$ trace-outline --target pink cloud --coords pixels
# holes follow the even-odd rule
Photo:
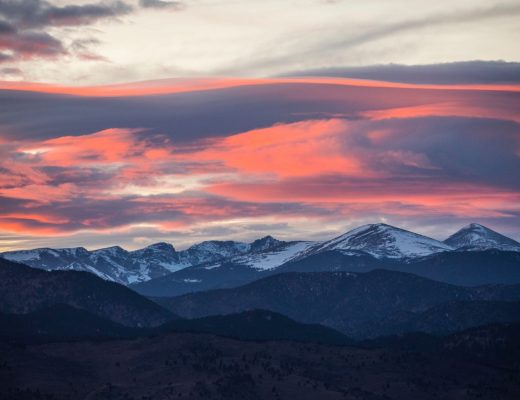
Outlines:
[[[324,116],[331,103],[339,108],[347,103],[354,110],[350,115],[330,111],[331,118],[302,115],[298,122],[280,123],[222,137],[181,142],[168,135],[142,129],[112,128],[80,136],[65,135],[45,140],[8,140],[0,135],[0,196],[4,202],[0,207],[0,230],[28,234],[51,234],[85,230],[102,231],[148,225],[160,230],[189,229],[195,225],[231,221],[242,218],[288,222],[303,219],[324,221],[380,215],[402,218],[447,217],[459,219],[482,216],[500,219],[515,219],[520,213],[520,185],[514,174],[519,163],[520,140],[518,102],[510,100],[517,92],[496,91],[479,87],[381,84],[344,80],[310,78],[302,81],[317,100],[324,99]],[[73,94],[107,96],[111,95],[154,94],[225,88],[243,85],[270,85],[281,80],[244,80],[187,81],[179,85],[167,82],[78,89]],[[72,89],[42,87],[36,90],[72,93]],[[289,86],[283,87],[282,95],[288,98],[294,95]]]

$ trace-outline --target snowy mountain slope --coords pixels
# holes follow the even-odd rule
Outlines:
[[[21,262],[32,267],[47,270],[67,270],[84,271],[92,273],[104,279],[126,284],[133,282],[152,278],[161,274],[163,269],[165,274],[171,271],[147,261],[144,268],[140,265],[139,260],[133,258],[129,252],[119,247],[110,247],[108,248],[89,251],[83,248],[76,248],[54,249],[43,248],[31,250],[8,252],[0,254],[4,258],[13,261]]]
[[[29,250],[24,250],[1,253],[2,257],[9,260],[17,262],[29,264],[32,263],[40,263],[43,267],[52,266],[46,263],[55,263],[57,258],[61,260],[69,259],[74,260],[75,258],[90,254],[87,250],[82,247],[76,248],[58,249],[44,248]]]
[[[115,281],[126,285],[146,281],[172,273],[191,266],[207,263],[214,263],[250,253],[255,255],[257,263],[263,258],[258,253],[285,244],[269,236],[250,243],[227,241],[207,241],[194,245],[184,251],[176,251],[172,245],[167,243],[157,243],[136,251],[128,251],[118,246],[111,247],[89,251],[81,247],[77,248],[54,249],[44,248],[1,253],[0,257],[13,261],[20,262],[35,268],[50,270],[71,270],[91,272],[104,279]],[[288,257],[280,259],[281,264]]]
[[[179,261],[187,265],[196,265],[208,262],[214,262],[248,252],[252,244],[248,243],[231,241],[218,241],[214,240],[212,241],[205,241],[192,246],[186,250],[179,252]]]
[[[172,296],[187,293],[219,288],[235,287],[256,280],[269,274],[276,273],[278,267],[289,262],[302,252],[315,244],[315,242],[304,242],[300,241],[286,242],[277,240],[271,237],[267,236],[250,244],[246,253],[214,262],[209,262],[189,267],[155,279],[131,285],[130,287],[139,293],[149,296]]]
[[[290,261],[315,244],[315,242],[305,241],[284,242],[271,238],[277,242],[270,242],[272,247],[261,246],[252,246],[252,250],[242,255],[233,257],[207,267],[205,268],[215,268],[224,262],[240,265],[258,270],[268,270],[273,269],[285,263]]]
[[[13,261],[21,262],[32,267],[48,270],[71,270],[91,272],[102,278],[124,284],[128,284],[150,280],[179,270],[200,263],[217,261],[230,256],[241,254],[249,249],[250,244],[235,242],[222,242],[214,241],[197,244],[184,251],[177,252],[170,243],[157,243],[136,251],[127,251],[117,246],[90,251],[83,248],[55,249],[43,248],[39,249],[7,252],[0,254],[3,258]]]
[[[249,243],[230,241],[207,241],[196,244],[185,250],[177,251],[169,243],[157,243],[136,251],[129,251],[117,246],[91,251],[82,248],[56,249],[46,248],[0,253],[0,257],[26,264],[33,267],[49,270],[74,270],[91,272],[103,278],[127,285],[165,278],[172,274],[170,281],[176,285],[201,286],[217,284],[225,287],[227,281],[251,280],[260,272],[270,273],[283,265],[308,261],[305,269],[324,270],[337,267],[338,262],[345,268],[362,268],[357,264],[372,265],[377,261],[398,263],[403,259],[407,263],[420,258],[447,252],[490,249],[520,251],[519,243],[496,232],[477,224],[467,225],[444,242],[385,224],[372,224],[359,227],[333,239],[319,243],[302,241],[286,242],[267,236]]]
[[[449,245],[431,238],[385,224],[375,224],[363,225],[331,240],[319,244],[300,254],[297,258],[300,258],[326,251],[330,251],[334,250],[346,253],[353,253],[357,251],[361,251],[378,258],[385,258],[394,259],[420,257],[444,251],[450,251],[454,249]]]
[[[515,251],[520,252],[520,243],[488,228],[480,224],[472,223],[462,228],[443,242],[454,248],[460,250],[481,250],[496,249],[506,251]]]

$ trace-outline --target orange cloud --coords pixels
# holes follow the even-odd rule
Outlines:
[[[359,161],[354,157],[350,157],[341,150],[341,137],[348,134],[348,127],[345,121],[333,119],[331,120],[305,121],[291,124],[281,124],[268,128],[255,130],[216,141],[204,151],[187,154],[190,159],[200,161],[217,161],[233,170],[243,174],[251,174],[249,178],[276,177],[281,178],[290,176],[295,177],[338,172],[348,175],[359,175],[363,174]]]
[[[38,143],[32,146],[22,147],[18,150],[28,156],[37,158],[39,163],[44,163],[50,165],[66,167],[80,164],[119,163],[124,163],[127,158],[131,158],[144,150],[144,146],[133,138],[132,131],[117,129],[111,129],[88,135],[78,136],[65,136]]]
[[[39,203],[47,203],[49,204],[64,201],[68,201],[76,195],[81,193],[81,190],[75,185],[71,183],[65,183],[54,186],[48,185],[34,185],[32,184],[23,186],[4,189],[0,189],[0,195],[7,197],[24,199],[36,201]]]
[[[441,103],[431,104],[375,110],[363,112],[361,115],[371,120],[381,120],[397,118],[413,118],[443,116],[450,116],[505,119],[515,121],[520,123],[520,117],[515,109],[509,109],[502,107],[486,107],[476,104],[469,104],[463,101],[453,101]]]
[[[22,82],[0,81],[0,90],[13,90],[95,97],[143,96],[223,89],[244,86],[279,84],[292,84],[299,83],[308,84],[363,87],[370,88],[426,89],[431,90],[482,91],[499,91],[516,92],[520,91],[520,85],[510,84],[452,84],[448,85],[432,84],[414,84],[334,77],[297,77],[275,78],[240,78],[230,77],[228,78],[205,78],[183,79],[169,79],[99,86],[64,86],[41,83]]]

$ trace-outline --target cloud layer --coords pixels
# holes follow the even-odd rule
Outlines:
[[[394,82],[403,82],[417,84],[467,84],[520,83],[520,63],[516,62],[492,61],[467,61],[427,65],[403,65],[393,64],[356,67],[330,68],[293,72],[284,76],[317,76],[344,77]]]
[[[248,239],[269,232],[286,238],[330,236],[363,222],[385,221],[442,237],[463,223],[478,220],[519,239],[520,205],[520,87],[512,86],[497,87],[448,85],[436,87],[342,80],[294,80],[282,78],[267,80],[220,80],[216,82],[155,82],[119,87],[116,96],[111,87],[67,95],[77,89],[42,86],[0,90],[0,238],[6,248],[48,244],[50,235],[59,243],[97,245],[103,240],[133,247],[156,240],[175,240],[181,247],[197,240],[218,237]]]

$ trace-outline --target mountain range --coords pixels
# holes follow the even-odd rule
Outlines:
[[[198,334],[205,333],[245,340],[266,341],[285,340],[298,342],[319,343],[337,345],[353,344],[355,342],[339,332],[321,325],[300,323],[275,312],[264,310],[254,310],[223,316],[213,316],[196,319],[173,319],[157,327],[140,328],[126,326],[66,304],[57,304],[24,314],[0,313],[0,341],[22,344],[70,341],[127,339],[168,334],[174,332],[182,332]]]
[[[60,304],[66,304],[120,324],[132,327],[147,327],[156,326],[177,317],[162,307],[122,285],[104,280],[92,274],[80,271],[45,271],[0,259],[0,313],[23,314],[29,313]]]
[[[269,262],[275,267],[290,258],[290,254],[295,254],[306,247],[305,242],[282,242],[268,236],[250,243],[227,241],[206,241],[192,246],[186,250],[178,251],[169,243],[156,243],[139,250],[129,251],[117,246],[90,251],[82,247],[57,249],[43,248],[0,253],[0,257],[11,261],[20,262],[35,268],[47,270],[70,270],[90,272],[104,279],[127,285],[154,279],[191,266],[210,263],[217,263],[222,260],[235,259],[251,262],[252,267],[264,268],[264,261]],[[286,258],[281,253],[288,253]]]
[[[281,241],[269,236],[248,243],[228,241],[207,241],[192,246],[186,250],[176,251],[171,244],[157,243],[139,250],[127,251],[119,247],[113,247],[90,251],[83,248],[22,250],[1,253],[0,257],[45,270],[71,270],[91,272],[104,279],[124,284],[141,293],[150,296],[172,296],[211,289],[235,287],[276,273],[291,272],[336,270],[365,272],[375,269],[388,269],[409,272],[430,278],[461,285],[475,285],[487,283],[520,283],[520,243],[479,224],[471,224],[462,228],[443,242],[386,224],[369,224],[352,230],[331,240],[322,242],[300,241]]]
[[[300,324],[319,324],[340,332],[354,340],[405,332],[419,331],[436,334],[445,334],[488,323],[520,321],[520,285],[488,285],[473,287],[458,286],[429,279],[408,273],[381,269],[368,272],[293,272],[274,274],[235,288],[204,291],[176,297],[147,298],[120,284],[109,282],[89,273],[78,271],[45,271],[0,259],[0,313],[4,314],[5,327],[0,330],[0,336],[7,327],[19,326],[20,337],[49,336],[68,338],[83,337],[122,337],[167,332],[171,330],[223,334],[244,338],[245,332],[251,332],[248,338],[275,337],[282,340],[284,331],[299,331],[271,313],[280,314]],[[231,314],[250,313],[264,309],[266,314],[245,314],[238,318],[230,318]],[[293,340],[305,337],[291,334]],[[330,341],[335,336],[329,334]]]
[[[160,305],[185,318],[199,318],[212,315],[224,315],[262,308],[282,314],[300,322],[321,324],[337,330],[353,338],[364,338],[417,330],[430,333],[447,333],[489,322],[516,321],[520,316],[520,300],[520,285],[489,285],[474,287],[463,287],[435,281],[412,274],[385,270],[375,270],[367,273],[337,272],[287,273],[273,275],[236,288],[212,290],[170,298],[154,298]],[[466,302],[481,301],[481,308],[470,306]],[[449,318],[452,313],[462,318]]]
[[[418,263],[427,263],[437,256],[453,259],[464,258],[457,255],[447,257],[447,253],[465,253],[495,250],[515,253],[508,258],[515,258],[516,253],[520,254],[520,243],[479,224],[471,224],[461,229],[443,242],[386,224],[371,224],[359,227],[333,239],[322,242],[300,241],[284,242],[268,236],[250,243],[227,241],[208,241],[196,244],[185,250],[178,251],[169,243],[157,243],[139,250],[129,251],[117,246],[90,251],[82,247],[61,249],[44,248],[0,253],[0,257],[44,270],[69,270],[90,272],[104,279],[131,286],[140,292],[150,295],[173,295],[214,288],[235,286],[254,280],[271,273],[295,270],[312,262],[314,270],[339,269],[348,270],[349,266],[357,270],[364,264],[364,271],[376,268],[400,269],[395,264],[402,266]]]
[[[263,270],[254,269],[230,260],[221,262],[217,265],[201,265],[190,267],[162,277],[130,286],[139,293],[149,296],[163,296],[168,297],[214,289],[237,287],[269,276],[290,272],[311,272],[328,271],[367,272],[378,269],[406,272],[427,278],[456,285],[471,286],[489,284],[511,284],[520,283],[520,252],[491,249],[483,250],[443,251],[420,257],[406,258],[378,258],[361,251],[327,250],[317,252],[293,259],[275,268]]]
[[[0,257],[0,400],[85,398],[110,399],[155,398],[226,399],[253,398],[401,399],[518,398],[520,387],[516,378],[520,370],[519,355],[520,290],[519,265],[520,252],[480,246],[447,250],[423,237],[385,225],[372,225],[327,243],[281,242],[269,237],[255,243],[258,249],[188,267],[138,285],[148,285],[182,275],[189,281],[200,278],[199,288],[213,284],[231,287],[188,293],[180,296],[148,298],[126,286],[84,271],[38,269]],[[262,260],[281,260],[282,264],[276,267],[266,264]],[[462,281],[465,285],[448,284],[445,280]],[[141,259],[155,258],[155,249]]]

